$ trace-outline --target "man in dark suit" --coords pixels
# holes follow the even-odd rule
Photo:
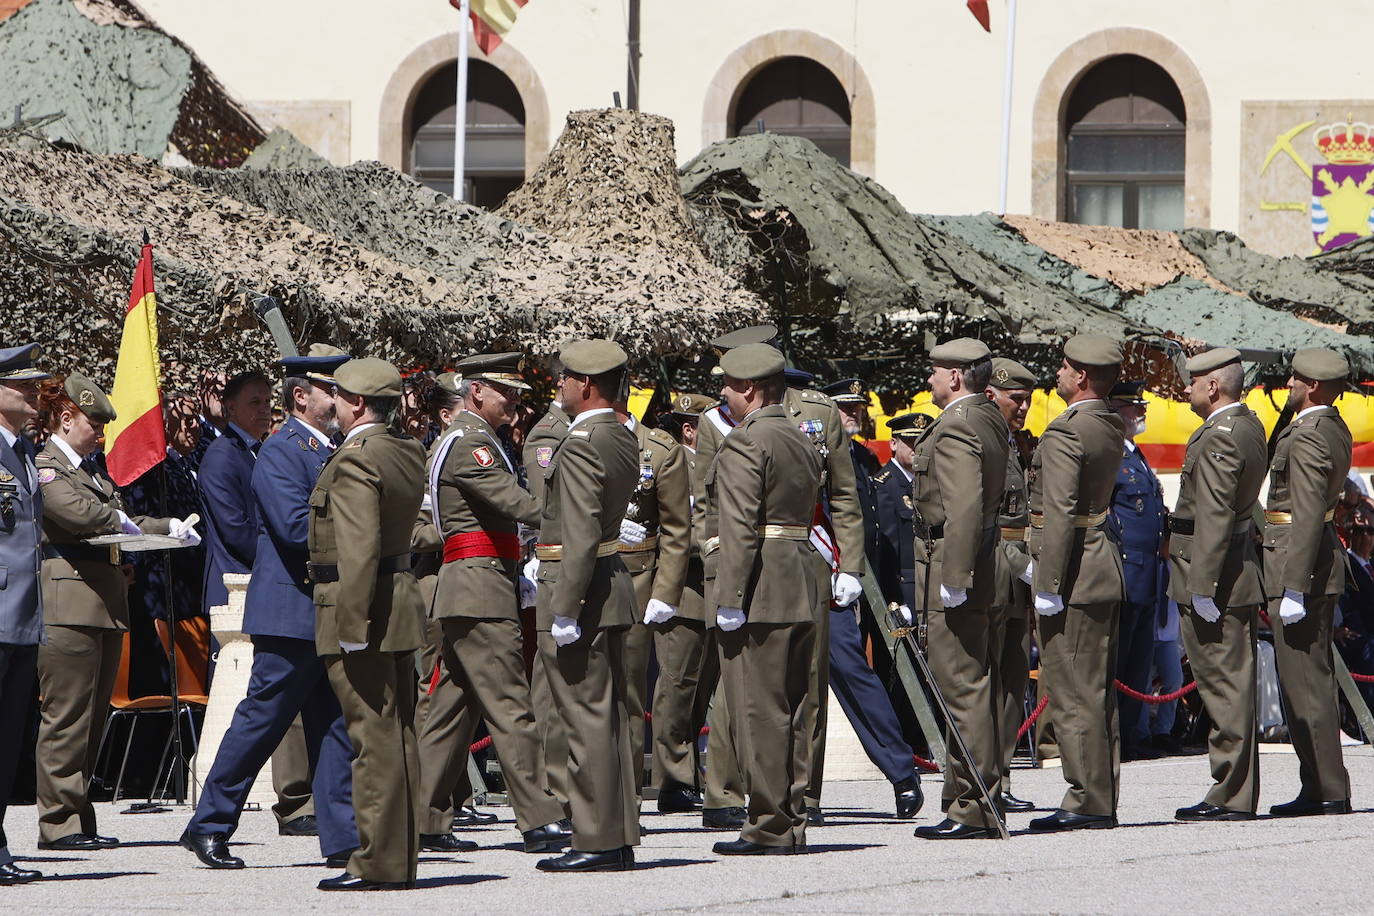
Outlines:
[[[1349,535],[1348,562],[1349,575],[1343,593],[1339,599],[1334,641],[1349,669],[1354,673],[1367,675],[1374,674],[1374,570],[1371,566],[1371,555],[1374,551],[1374,516],[1367,507],[1360,507],[1355,513],[1348,528]],[[1374,707],[1374,684],[1357,681],[1357,686],[1368,704]]]
[[[34,465],[34,447],[21,433],[26,422],[38,415],[37,381],[51,377],[31,365],[41,351],[35,344],[0,350],[0,564],[7,568],[4,588],[0,590],[0,735],[6,736],[0,743],[0,885],[24,884],[42,877],[41,872],[17,866],[7,844],[2,823],[17,765],[26,742],[19,739],[31,707],[39,643],[44,640],[43,611],[39,579],[42,503]]]
[[[254,779],[298,714],[302,717],[309,766],[314,772],[313,784],[321,852],[340,867],[358,843],[352,804],[350,768],[352,749],[337,701],[315,647],[315,614],[306,550],[312,488],[330,453],[334,412],[332,371],[349,357],[294,357],[283,360],[287,377],[283,387],[290,418],[261,448],[252,471],[252,497],[261,523],[245,605],[243,630],[254,642],[253,668],[246,698],[239,703],[208,777],[197,808],[180,841],[210,868],[242,868],[242,860],[228,854],[227,839],[233,834]]]

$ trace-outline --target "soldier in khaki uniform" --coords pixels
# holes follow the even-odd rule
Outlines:
[[[117,547],[87,545],[86,538],[123,533],[168,534],[174,519],[126,516],[114,483],[90,457],[98,448],[104,425],[117,417],[107,395],[88,378],[72,372],[61,386],[44,392],[41,406],[47,410],[50,438],[35,460],[43,505],[43,555],[41,581],[46,641],[38,650],[40,721],[36,751],[39,849],[89,851],[116,847],[118,839],[99,836],[88,790],[121,656],[123,633],[129,626],[127,587]]]
[[[998,516],[997,582],[991,647],[994,705],[998,711],[1001,799],[1005,811],[1025,811],[1033,809],[1035,803],[1015,797],[1010,788],[1011,766],[1017,743],[1017,734],[1024,719],[1025,695],[1030,659],[1030,618],[1031,599],[1027,573],[1031,560],[1026,540],[1029,523],[1026,477],[1017,446],[1009,439],[1004,494]],[[992,377],[986,389],[987,397],[1003,416],[1012,437],[1023,428],[1037,380],[1028,368],[1015,360],[999,357],[992,359]]]
[[[497,431],[512,422],[527,385],[522,378],[523,358],[518,352],[472,356],[458,363],[464,406],[435,445],[429,475],[429,501],[442,541],[443,558],[431,613],[443,633],[441,653],[447,677],[457,690],[456,729],[439,717],[426,721],[418,740],[427,767],[421,770],[420,847],[438,851],[462,851],[451,833],[453,791],[467,769],[468,750],[479,715],[487,723],[512,802],[526,852],[550,852],[567,844],[570,835],[557,823],[563,816],[562,805],[548,791],[525,671],[519,616],[519,544],[517,524],[534,524],[539,514],[534,498],[522,487]]]
[[[682,599],[690,549],[690,484],[687,454],[666,431],[647,428],[629,414],[627,401],[617,401],[617,417],[635,436],[639,449],[638,482],[627,510],[626,520],[643,529],[640,543],[621,545],[622,559],[633,578],[638,616],[626,635],[627,701],[632,747],[637,759],[645,747],[645,717],[650,655],[659,632],[671,627]],[[693,811],[697,806],[692,784],[668,786],[658,799],[659,811]],[[660,672],[668,671],[658,684],[655,692],[681,692],[680,658],[659,659]],[[691,716],[694,689],[669,707]],[[667,722],[666,727],[681,727],[681,723]],[[658,733],[660,723],[654,722],[653,732]]]
[[[915,442],[912,462],[913,494],[923,526],[918,529],[915,560],[915,610],[928,616],[929,659],[935,680],[991,797],[998,796],[1001,759],[992,674],[991,637],[997,586],[997,516],[1002,504],[1009,445],[1008,425],[984,393],[991,376],[991,354],[983,342],[962,337],[930,349],[932,402],[943,411]],[[998,837],[997,814],[983,799],[969,762],[951,751],[948,756],[943,796],[947,809],[944,822],[916,828],[915,836],[928,839],[973,839]]]
[[[784,357],[767,344],[748,344],[730,350],[722,359],[724,378],[723,396],[740,425],[724,440],[705,478],[720,543],[717,574],[707,600],[716,606],[715,623],[720,629],[722,679],[733,713],[734,740],[742,762],[749,815],[738,840],[715,843],[714,851],[725,856],[804,853],[807,821],[804,806],[808,745],[805,701],[810,687],[808,669],[816,655],[817,623],[813,612],[819,590],[809,531],[821,474],[821,458],[782,407]]]
[[[1117,380],[1122,355],[1119,343],[1101,335],[1078,335],[1067,340],[1057,379],[1058,392],[1068,406],[1044,431],[1029,469],[1031,526],[1029,544],[1034,563],[1032,582],[1041,646],[1041,683],[1050,697],[1068,791],[1056,812],[1030,822],[1031,830],[1048,831],[1115,827],[1119,784],[1120,738],[1114,679],[1118,605],[1124,593],[1121,554],[1104,529],[1124,441],[1124,421],[1103,400]]]
[[[638,478],[638,447],[634,436],[617,420],[612,406],[619,393],[628,358],[619,345],[607,340],[577,340],[561,351],[560,401],[574,417],[546,472],[539,537],[537,617],[539,652],[569,745],[569,805],[573,828],[572,849],[562,856],[539,861],[539,870],[558,872],[631,869],[634,865],[633,847],[639,843],[638,781],[626,710],[624,633],[636,617],[633,584],[619,552],[622,523]]]
[[[1344,550],[1331,521],[1351,464],[1352,436],[1333,404],[1344,389],[1349,367],[1344,357],[1328,349],[1299,349],[1293,358],[1288,392],[1295,419],[1278,435],[1270,468],[1269,502],[1265,516],[1263,569],[1271,623],[1275,633],[1275,655],[1290,735],[1299,763],[1301,790],[1296,800],[1270,807],[1272,816],[1294,816],[1351,812],[1349,778],[1342,761],[1332,651],[1335,604],[1344,587]]]
[[[402,391],[400,372],[379,358],[350,359],[336,370],[336,415],[346,439],[325,464],[310,498],[311,512],[308,543],[316,609],[316,643],[339,701],[356,756],[352,764],[354,807],[359,843],[342,875],[319,882],[319,889],[337,891],[397,889],[413,887],[418,854],[418,832],[415,814],[419,789],[419,764],[414,729],[415,687],[414,650],[424,645],[424,611],[418,584],[410,568],[410,541],[424,489],[424,449],[417,440],[392,431]]]
[[[1210,722],[1209,753],[1214,783],[1202,802],[1176,811],[1177,819],[1191,821],[1245,820],[1254,818],[1259,794],[1258,736],[1256,718],[1256,635],[1263,588],[1255,549],[1253,520],[1268,462],[1266,438],[1262,422],[1240,401],[1245,379],[1239,351],[1220,347],[1190,358],[1186,367],[1192,378],[1186,393],[1195,413],[1205,421],[1189,438],[1182,470],[1177,510],[1169,522],[1170,594],[1180,607],[1182,638]]]

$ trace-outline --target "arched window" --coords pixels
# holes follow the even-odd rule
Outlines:
[[[778,59],[759,69],[738,91],[731,121],[731,137],[757,132],[760,119],[766,131],[809,138],[846,167],[851,160],[851,117],[849,100],[839,80],[824,66],[808,58],[792,56]]]
[[[1185,215],[1185,108],[1178,86],[1164,69],[1142,56],[1120,54],[1097,63],[1079,79],[1064,110],[1062,126],[1066,140],[1064,211],[1069,222],[1149,229],[1174,230],[1183,228]]]
[[[464,200],[491,210],[524,181],[524,149],[525,111],[518,89],[500,69],[482,60],[470,60],[468,78]],[[456,63],[438,69],[417,94],[410,122],[412,126],[410,165],[411,174],[424,184],[445,193],[452,193],[454,160]]]

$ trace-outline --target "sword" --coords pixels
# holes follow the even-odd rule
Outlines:
[[[281,310],[280,302],[276,298],[269,296],[262,296],[255,305],[255,311],[270,332],[283,358],[299,355],[293,338]]]

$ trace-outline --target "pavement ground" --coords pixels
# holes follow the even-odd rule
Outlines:
[[[207,870],[176,843],[190,810],[122,816],[127,803],[98,805],[99,832],[121,837],[122,847],[101,853],[37,852],[34,808],[12,807],[6,820],[11,848],[25,865],[43,870],[49,877],[31,885],[0,888],[0,912],[86,913],[141,912],[435,911],[450,907],[478,913],[583,914],[679,911],[774,913],[1265,913],[1336,914],[1374,911],[1366,866],[1374,852],[1374,749],[1346,747],[1355,815],[1200,825],[1175,823],[1173,810],[1200,800],[1210,780],[1205,755],[1123,764],[1119,828],[1048,836],[1027,833],[1029,819],[1056,806],[1064,789],[1059,768],[1015,770],[1014,792],[1040,805],[1041,812],[1010,815],[1011,841],[932,842],[912,838],[913,826],[938,822],[939,775],[924,779],[927,804],[915,821],[893,820],[891,788],[884,782],[835,782],[825,786],[826,827],[809,829],[807,856],[724,859],[711,853],[711,844],[732,834],[701,830],[698,815],[660,815],[646,802],[637,870],[631,873],[552,875],[535,871],[536,856],[523,854],[508,808],[496,808],[503,822],[460,834],[481,844],[480,851],[463,855],[421,854],[417,889],[405,892],[328,894],[315,890],[317,880],[337,873],[322,865],[314,839],[279,837],[270,811],[246,811],[231,848],[250,865],[240,872]],[[1297,794],[1297,761],[1289,752],[1262,754],[1262,811]]]

